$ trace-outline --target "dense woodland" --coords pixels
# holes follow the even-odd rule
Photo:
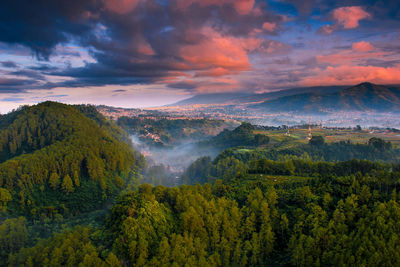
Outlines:
[[[375,166],[386,166],[386,169],[390,169],[392,164],[400,164],[400,152],[397,148],[393,148],[391,143],[378,138],[371,138],[368,144],[352,144],[351,142],[325,143],[322,137],[314,136],[308,144],[294,146],[290,148],[271,147],[255,148],[240,147],[227,149],[222,152],[213,160],[209,157],[201,157],[191,164],[186,170],[182,177],[183,184],[191,184],[212,182],[218,179],[223,179],[228,180],[240,176],[257,173],[262,174],[307,176],[314,176],[324,170],[327,175],[343,176],[359,171],[364,172],[365,168],[369,168],[369,163]],[[332,162],[338,162],[336,165]],[[342,168],[340,171],[336,168]]]
[[[232,131],[225,131],[210,141],[222,143],[231,140],[230,146],[241,146],[225,150],[214,159],[207,157],[200,158],[189,167],[182,177],[182,182],[188,184],[177,187],[154,186],[147,184],[138,185],[141,175],[156,176],[165,171],[162,166],[142,171],[145,163],[142,157],[130,148],[129,139],[123,131],[111,122],[106,120],[90,106],[73,106],[47,102],[31,107],[25,107],[0,118],[0,142],[2,150],[0,168],[0,266],[396,266],[400,265],[400,174],[399,151],[389,143],[373,137],[368,144],[358,145],[347,142],[327,144],[319,137],[314,137],[309,144],[287,148],[268,145],[267,138],[262,140],[254,135],[252,125],[244,124]]]
[[[103,118],[92,107],[80,106],[75,107],[52,102],[45,102],[35,106],[22,108],[15,113],[11,113],[0,118],[0,125],[4,128],[0,132],[0,196],[2,210],[12,214],[17,214],[35,218],[53,216],[57,214],[68,215],[92,210],[100,206],[111,196],[117,194],[129,179],[134,179],[137,168],[143,164],[142,157],[134,153],[130,145],[122,141],[128,139],[121,130]]]
[[[212,138],[208,141],[201,144],[207,144],[217,148],[222,149],[239,146],[256,147],[265,145],[269,143],[269,137],[265,135],[259,134],[254,134],[255,127],[249,123],[243,122],[242,124],[233,130],[225,129],[216,136]]]
[[[273,180],[263,176],[237,177],[229,181],[219,180],[212,184],[167,188],[162,186],[154,187],[144,184],[137,190],[122,195],[114,206],[104,225],[96,229],[75,229],[41,242],[32,248],[24,249],[9,258],[11,265],[23,265],[40,266],[48,264],[72,264],[115,266],[254,266],[284,265],[291,266],[329,265],[342,266],[397,266],[400,262],[400,230],[398,224],[400,213],[396,183],[382,177],[388,174],[399,177],[398,171],[382,170],[379,164],[363,162],[368,167],[366,172],[340,176],[317,173],[315,177],[283,179],[276,175]]]

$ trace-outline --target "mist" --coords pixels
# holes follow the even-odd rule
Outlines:
[[[142,153],[145,157],[147,162],[147,166],[143,174],[143,182],[150,183],[156,185],[160,184],[168,186],[174,186],[180,184],[179,179],[187,167],[193,162],[200,157],[207,156],[214,157],[221,151],[210,146],[201,146],[197,143],[205,139],[192,140],[194,139],[186,140],[181,140],[178,145],[173,145],[158,147],[154,145],[150,145],[141,141],[138,135],[131,135],[130,137],[132,141],[134,149],[135,149]]]

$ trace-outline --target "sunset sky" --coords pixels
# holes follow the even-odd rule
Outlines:
[[[68,103],[84,103],[103,104],[125,107],[145,107],[167,104],[200,93],[227,92],[260,92],[297,87],[324,85],[352,85],[366,81],[382,84],[400,84],[400,5],[398,0],[378,1],[273,0],[269,1],[244,0],[37,0],[7,0],[1,2],[0,15],[0,112],[6,112],[20,105],[52,100]]]

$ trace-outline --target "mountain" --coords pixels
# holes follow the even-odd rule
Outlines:
[[[348,87],[349,86],[319,86],[315,87],[307,87],[295,88],[257,94],[253,93],[226,93],[208,94],[196,95],[192,97],[175,103],[168,106],[182,106],[186,105],[207,104],[240,104],[257,103],[282,97],[300,94],[313,92],[314,93],[334,93],[339,91]]]
[[[304,87],[288,89],[270,92],[258,94],[251,94],[253,95],[238,98],[237,101],[241,103],[251,103],[262,102],[275,99],[282,97],[290,96],[299,94],[312,93],[319,93],[324,94],[331,93],[335,93],[344,89],[349,86],[317,86],[315,87]]]
[[[308,93],[282,97],[275,99],[266,101],[260,104],[250,106],[253,108],[260,109],[271,112],[289,112],[312,113],[336,112],[343,111],[380,112],[400,112],[400,88],[395,86],[390,86],[378,85],[370,83],[362,83],[358,85],[344,89],[338,92],[325,94],[323,93]]]
[[[108,121],[91,106],[73,106],[52,102],[44,102],[35,106],[26,106],[16,111],[0,117],[0,210],[4,211],[6,206],[9,214],[22,214],[33,217],[39,217],[43,214],[75,214],[94,209],[120,190],[134,175],[135,171],[141,164],[141,159],[126,142],[128,138],[124,132],[112,122]]]

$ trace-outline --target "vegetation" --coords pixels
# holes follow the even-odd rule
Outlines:
[[[130,145],[122,142],[128,140],[119,129],[106,120],[91,107],[79,106],[75,107],[52,102],[45,102],[36,106],[30,107],[24,107],[16,112],[0,117],[2,128],[0,132],[0,203],[1,209],[12,215],[20,214],[32,218],[53,217],[57,214],[70,215],[93,210],[99,207],[108,199],[119,192],[124,184],[135,177],[136,170],[142,165],[143,157],[136,157]]]
[[[254,134],[255,127],[249,123],[243,122],[241,125],[233,130],[226,129],[210,140],[210,144],[219,148],[225,149],[230,147],[243,146],[254,146],[256,147],[268,144],[269,140],[268,136],[260,134]]]
[[[10,263],[43,265],[48,261],[60,258],[58,262],[67,263],[71,254],[75,264],[92,261],[101,264],[107,260],[130,266],[188,265],[193,266],[266,266],[272,265],[305,266],[333,265],[338,266],[366,266],[399,265],[400,230],[397,226],[400,218],[400,207],[397,196],[399,172],[397,165],[391,171],[377,163],[354,161],[354,165],[360,167],[361,171],[341,176],[327,173],[322,169],[312,177],[297,179],[287,179],[282,175],[283,182],[276,181],[282,176],[275,176],[273,182],[263,175],[241,175],[229,180],[218,180],[213,184],[167,188],[162,186],[154,187],[144,184],[137,190],[122,195],[112,209],[105,226],[88,238],[82,234],[70,234],[58,235],[29,249],[24,249],[10,257]],[[351,163],[331,163],[332,169],[346,169]],[[85,251],[81,248],[80,242],[86,242]],[[70,250],[67,254],[67,246],[70,242]]]
[[[46,102],[33,107],[26,107],[0,118],[0,146],[2,150],[0,168],[0,266],[333,266],[400,266],[400,205],[399,201],[400,167],[398,150],[389,143],[378,138],[371,138],[367,144],[352,144],[348,142],[326,143],[324,138],[316,135],[306,144],[279,147],[254,133],[254,126],[245,123],[232,131],[224,131],[210,141],[216,145],[237,146],[223,151],[213,160],[209,157],[198,158],[184,173],[182,181],[188,184],[177,187],[153,186],[146,184],[138,185],[139,171],[146,163],[130,147],[126,134],[111,122],[107,121],[90,106],[69,106],[56,103]],[[171,186],[177,181],[164,165],[154,165],[143,172],[145,181],[158,181]],[[125,188],[114,203],[112,199]],[[112,206],[111,210],[102,209],[104,205]]]

